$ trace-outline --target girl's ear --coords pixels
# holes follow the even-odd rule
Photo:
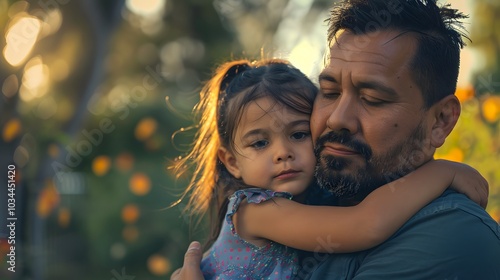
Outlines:
[[[225,148],[224,147],[220,147],[218,151],[218,156],[219,160],[223,163],[226,168],[235,178],[240,179],[241,179],[241,173],[236,159],[233,154]]]
[[[436,148],[442,146],[445,141],[446,137],[450,134],[457,122],[461,111],[460,103],[455,95],[451,95],[442,99],[437,105],[435,115],[435,121],[432,127],[431,136],[431,145]]]

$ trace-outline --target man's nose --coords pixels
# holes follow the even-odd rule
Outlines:
[[[351,134],[355,134],[358,130],[358,101],[359,103],[358,97],[354,94],[347,93],[343,93],[339,98],[333,107],[330,115],[327,120],[326,125],[330,130],[335,131],[347,131]]]

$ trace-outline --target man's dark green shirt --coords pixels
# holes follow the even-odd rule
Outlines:
[[[302,269],[297,276],[297,279],[402,279],[440,279],[444,280],[477,279],[485,280],[492,279],[500,280],[500,226],[478,205],[461,194],[448,190],[443,195],[422,209],[407,222],[391,237],[381,245],[365,251],[346,254],[323,254],[313,253],[306,256],[302,259]],[[326,239],[323,246],[329,246]]]

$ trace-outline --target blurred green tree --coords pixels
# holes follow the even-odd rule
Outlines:
[[[1,167],[15,163],[18,169],[17,206],[19,248],[18,279],[118,279],[125,275],[141,279],[165,279],[181,263],[185,248],[192,239],[204,240],[204,223],[195,228],[190,218],[182,213],[183,202],[169,209],[185,185],[183,178],[175,179],[166,167],[188,147],[195,131],[191,110],[198,100],[198,91],[216,65],[232,57],[284,56],[295,60],[296,65],[311,64],[311,78],[321,66],[321,53],[324,47],[327,11],[332,1],[250,0],[239,1],[225,0],[111,0],[107,1],[65,0],[32,0],[28,1],[0,0],[0,28],[4,31],[0,69],[2,96],[0,100],[0,123],[3,131],[0,140]],[[463,105],[463,115],[455,131],[437,156],[469,163],[479,169],[489,180],[491,197],[488,211],[500,221],[499,120],[500,111],[499,31],[494,27],[500,8],[495,1],[481,0],[476,2],[471,29],[472,45],[484,58],[471,87],[458,89]],[[6,233],[4,227],[0,232],[0,257],[4,257]],[[0,278],[7,278],[5,260],[1,265]],[[0,200],[5,201],[5,192],[0,192]],[[2,206],[0,218],[7,215]]]

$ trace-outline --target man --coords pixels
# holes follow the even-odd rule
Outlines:
[[[460,49],[463,45],[462,36],[455,25],[465,16],[447,7],[439,7],[432,0],[345,0],[333,9],[329,24],[330,60],[320,75],[320,90],[313,109],[311,127],[318,163],[316,176],[319,184],[339,198],[342,205],[352,205],[360,201],[374,189],[404,175],[432,159],[435,149],[441,146],[457,122],[460,112],[460,103],[454,95],[458,73]],[[310,255],[303,259],[303,268],[296,278],[305,279],[500,279],[500,227],[483,209],[462,195],[448,191],[421,210],[387,241],[373,249],[349,254]],[[185,266],[180,273],[181,279],[192,279],[198,276],[200,252],[198,243],[192,243],[186,255]]]

